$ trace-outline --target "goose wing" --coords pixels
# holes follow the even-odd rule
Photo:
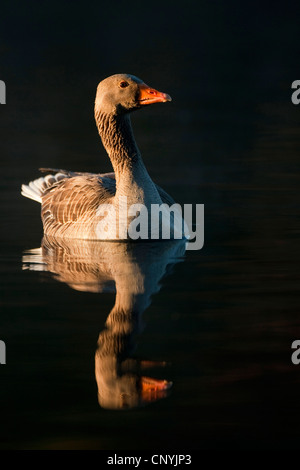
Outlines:
[[[111,176],[90,174],[80,174],[76,176],[66,175],[66,177],[50,186],[42,195],[42,206],[41,213],[45,234],[53,236],[67,236],[71,238],[94,238],[94,221],[100,204],[106,203],[110,203],[111,199],[115,193],[115,181]]]

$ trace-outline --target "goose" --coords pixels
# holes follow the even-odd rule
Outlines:
[[[150,224],[151,207],[174,206],[174,199],[153,182],[147,171],[133,133],[130,116],[131,112],[155,103],[163,103],[171,101],[171,97],[167,94],[150,87],[134,75],[126,74],[115,74],[101,81],[97,88],[94,110],[94,116],[103,145],[111,161],[113,172],[100,174],[41,168],[46,175],[22,185],[21,194],[41,204],[41,216],[44,234],[53,237],[73,239],[110,240],[131,239],[127,229],[134,216],[127,208],[145,209]],[[180,213],[176,208],[168,215],[174,215],[170,222],[173,232],[177,234],[176,238],[181,238],[183,220]],[[154,238],[159,238],[157,226]],[[150,231],[150,225],[145,229]],[[141,213],[136,210],[135,215]],[[179,236],[176,231],[178,226]]]

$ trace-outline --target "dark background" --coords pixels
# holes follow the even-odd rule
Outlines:
[[[299,196],[300,108],[291,103],[291,83],[299,78],[299,19],[296,2],[177,1],[82,2],[50,1],[2,2],[0,14],[0,79],[6,82],[8,103],[0,108],[1,305],[3,309],[0,338],[10,345],[10,358],[0,371],[2,416],[9,425],[2,437],[2,448],[155,448],[247,448],[298,448],[299,398],[299,369],[290,361],[292,341],[299,338]],[[38,246],[42,234],[38,205],[20,197],[20,185],[37,177],[39,166],[88,171],[111,171],[111,166],[100,143],[93,117],[93,105],[98,82],[112,73],[133,73],[150,85],[171,95],[174,101],[163,106],[157,105],[133,115],[133,123],[138,143],[151,176],[180,202],[205,204],[205,245],[201,252],[189,252],[173,281],[167,281],[160,305],[156,303],[154,318],[162,318],[162,332],[168,332],[167,319],[174,321],[170,335],[158,340],[176,359],[179,366],[172,371],[178,380],[180,394],[146,412],[123,417],[104,415],[101,445],[98,440],[99,418],[95,410],[76,415],[78,401],[90,401],[84,381],[63,383],[64,371],[73,371],[76,358],[67,360],[67,346],[81,329],[81,314],[86,308],[96,312],[96,300],[76,296],[56,284],[27,277],[21,271],[22,250]],[[35,341],[50,341],[49,334],[59,339],[46,381],[36,379],[49,357],[44,352],[36,362]],[[92,334],[102,324],[97,316],[90,314],[81,345],[87,360],[93,349]],[[62,330],[55,327],[67,305],[74,305],[75,326],[69,327],[73,320],[65,316]],[[43,298],[47,307],[41,318],[38,313]],[[147,444],[139,431],[146,424]],[[186,313],[186,322],[182,328],[180,311]],[[65,370],[54,369],[61,359]],[[25,383],[28,387],[20,393],[20,386]],[[130,442],[128,429],[136,439]],[[53,325],[47,316],[54,313]],[[154,325],[148,331],[157,334]]]
[[[160,148],[160,143],[167,142],[172,163],[177,169],[183,158],[188,158],[184,171],[185,177],[220,182],[226,180],[231,170],[230,165],[224,165],[228,151],[235,151],[238,159],[243,151],[252,149],[255,130],[260,116],[266,125],[280,113],[279,104],[288,106],[277,121],[282,127],[290,118],[292,124],[297,125],[298,110],[290,106],[291,82],[297,78],[298,28],[296,12],[291,3],[262,2],[258,3],[244,2],[242,7],[238,2],[164,2],[84,2],[5,2],[1,8],[1,78],[7,84],[7,106],[1,109],[2,149],[9,149],[17,167],[25,161],[31,175],[36,166],[48,162],[73,167],[93,168],[98,165],[99,146],[93,120],[93,103],[98,82],[110,74],[124,71],[140,77],[147,83],[172,95],[174,100],[171,106],[147,111],[156,115],[153,123],[155,136],[149,134],[147,144]],[[241,161],[239,168],[233,168],[246,180],[257,170],[257,164]],[[167,120],[173,131],[171,140],[160,132],[161,122]],[[134,117],[141,127],[147,118],[144,113]],[[218,130],[218,138],[211,138],[212,123]],[[159,163],[168,169],[171,162],[159,159]],[[110,169],[110,163],[103,158],[100,165]],[[191,132],[197,129],[197,142],[193,142]],[[34,139],[28,147],[28,139]]]

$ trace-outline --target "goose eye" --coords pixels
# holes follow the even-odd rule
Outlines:
[[[129,83],[125,81],[121,81],[119,85],[121,88],[125,88],[130,85],[129,84]]]

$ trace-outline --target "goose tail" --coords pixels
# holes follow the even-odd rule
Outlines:
[[[54,175],[50,174],[44,177],[41,177],[37,179],[32,181],[27,185],[23,184],[21,187],[21,193],[23,196],[33,200],[39,203],[42,203],[42,197],[46,190],[47,190],[62,179],[66,178],[66,174],[60,172]]]

